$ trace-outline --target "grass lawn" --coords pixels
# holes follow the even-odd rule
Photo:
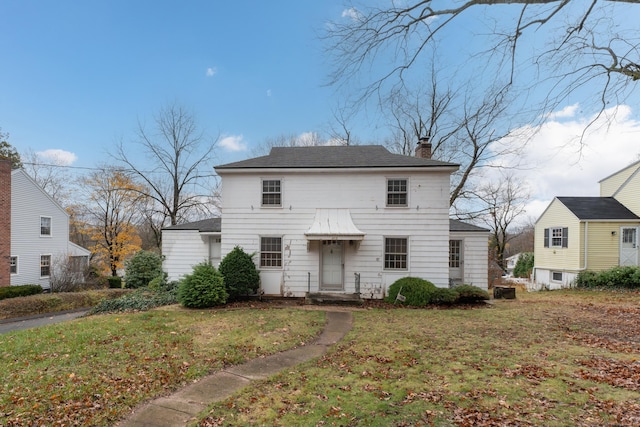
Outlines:
[[[354,329],[323,357],[259,383],[210,408],[197,424],[201,426],[251,425],[304,426],[569,426],[640,426],[640,293],[555,291],[527,294],[520,292],[517,300],[497,301],[492,308],[427,310],[401,309],[373,309],[354,312]]]
[[[127,415],[133,407],[144,401],[170,392],[226,365],[241,363],[252,358],[288,349],[310,341],[320,333],[325,321],[323,312],[302,310],[295,308],[191,310],[171,306],[141,313],[91,316],[74,321],[28,330],[0,335],[0,426],[107,426]]]

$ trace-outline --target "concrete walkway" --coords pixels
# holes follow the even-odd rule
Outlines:
[[[238,390],[248,385],[255,380],[265,379],[285,369],[318,357],[324,354],[328,348],[342,339],[352,326],[352,313],[348,311],[326,311],[327,323],[323,331],[317,340],[310,344],[262,358],[252,360],[242,365],[234,366],[206,377],[178,391],[173,395],[156,399],[136,409],[129,418],[116,425],[122,427],[163,427],[184,426],[188,423],[196,420],[195,415],[206,409],[209,404],[223,400]]]

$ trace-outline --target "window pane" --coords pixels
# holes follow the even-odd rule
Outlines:
[[[407,269],[407,238],[387,238],[385,241],[385,248],[384,269]]]
[[[260,267],[281,267],[282,263],[281,237],[262,237],[261,240],[260,263]]]
[[[562,245],[562,228],[552,228],[551,231],[551,245],[555,247],[561,247]]]
[[[407,206],[407,179],[388,179],[387,182],[387,206]]]
[[[452,240],[448,243],[450,243],[450,247],[449,268],[460,268],[460,256],[461,240]]]
[[[273,206],[281,206],[281,184],[280,180],[262,180],[262,205]]]
[[[17,261],[17,257],[10,257],[10,273],[13,274],[17,274],[17,266],[18,268]]]
[[[42,255],[41,258],[40,266],[41,270],[41,277],[50,276],[50,268],[51,256],[49,255]]]
[[[51,218],[49,217],[41,217],[41,235],[50,235],[51,233]]]

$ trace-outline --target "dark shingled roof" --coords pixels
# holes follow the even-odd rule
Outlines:
[[[269,155],[216,166],[216,170],[234,169],[275,168],[363,168],[390,167],[458,167],[457,164],[391,153],[385,147],[377,145],[363,145],[359,146],[323,146],[301,147],[273,147]]]
[[[203,220],[187,223],[175,225],[163,228],[163,230],[196,230],[200,232],[221,232],[221,218],[210,218]]]
[[[449,219],[449,231],[466,232],[489,232],[489,230],[487,229],[453,219]]]
[[[556,197],[563,204],[580,220],[639,220],[640,218],[623,205],[613,197]]]

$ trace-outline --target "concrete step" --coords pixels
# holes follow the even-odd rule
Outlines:
[[[311,305],[338,305],[359,306],[363,305],[363,301],[359,294],[339,293],[319,292],[317,293],[307,293],[305,299],[305,303]]]

